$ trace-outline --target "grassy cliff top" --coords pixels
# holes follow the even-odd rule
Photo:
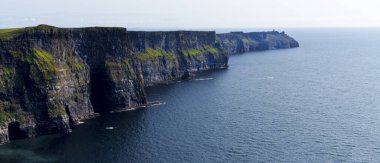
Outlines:
[[[69,30],[73,30],[78,29],[76,30],[87,29],[96,29],[115,30],[113,29],[122,30],[126,30],[125,28],[119,27],[92,27],[74,28],[62,28],[48,25],[42,24],[37,26],[31,27],[13,28],[8,28],[0,29],[0,40],[6,40],[11,39],[25,32],[32,31],[50,31],[60,29]]]
[[[47,30],[56,29],[57,27],[46,25],[40,25],[33,27],[15,28],[0,29],[0,39],[4,40],[5,39],[10,39],[17,36],[22,33],[27,31],[36,30]]]
[[[6,29],[0,29],[0,39],[8,39],[12,38],[17,35],[23,32],[24,30],[25,32],[25,28],[10,28]]]

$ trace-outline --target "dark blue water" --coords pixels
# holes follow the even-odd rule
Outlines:
[[[230,60],[230,67],[226,70],[211,71],[199,74],[196,78],[201,80],[184,81],[172,84],[153,87],[148,89],[149,100],[162,101],[167,104],[136,111],[105,115],[79,126],[69,135],[46,136],[28,140],[22,140],[0,147],[0,161],[49,162],[55,161],[64,162],[380,162],[380,30],[372,29],[294,29],[287,32],[300,42],[301,47],[296,49],[280,50],[250,53],[232,56]],[[109,126],[115,126],[115,130],[105,130]]]

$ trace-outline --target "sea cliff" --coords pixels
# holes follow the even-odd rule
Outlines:
[[[299,43],[294,39],[283,32],[273,31],[267,32],[252,32],[248,33],[238,32],[234,32],[221,34],[217,34],[218,40],[226,51],[230,54],[236,54],[255,51],[271,50],[278,49],[294,48],[299,47]]]
[[[193,72],[211,69],[224,68],[228,67],[228,54],[232,54],[258,50],[298,47],[298,43],[283,33],[270,34],[266,32],[262,33],[246,34],[241,33],[217,34],[213,31],[135,32],[124,28],[102,27],[78,28],[60,28],[44,25],[34,27],[0,30],[0,144],[8,143],[12,140],[56,133],[70,133],[73,125],[77,124],[82,120],[94,117],[97,113],[124,110],[147,105],[145,87],[159,83],[179,79],[188,79]]]

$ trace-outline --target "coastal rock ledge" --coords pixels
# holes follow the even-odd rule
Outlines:
[[[147,105],[145,87],[159,83],[179,79],[186,79],[194,72],[212,69],[224,68],[228,67],[228,55],[250,51],[298,47],[298,43],[290,37],[283,33],[274,32],[217,34],[213,31],[184,31],[162,32],[147,32],[129,31],[125,28],[107,27],[72,28],[61,28],[45,25],[41,25],[34,27],[7,29],[0,29],[0,144],[8,143],[13,140],[34,137],[40,135],[71,132],[71,128],[82,120],[94,117],[98,113],[130,109],[141,106]]]

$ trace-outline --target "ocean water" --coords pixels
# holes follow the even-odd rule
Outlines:
[[[380,29],[287,29],[288,33],[300,42],[301,48],[248,53],[231,56],[229,69],[204,72],[197,75],[194,80],[177,82],[148,88],[147,92],[150,101],[160,101],[165,104],[134,111],[104,115],[98,118],[86,121],[75,128],[72,134],[45,136],[27,140],[19,140],[0,147],[0,162],[152,162],[380,162]]]

